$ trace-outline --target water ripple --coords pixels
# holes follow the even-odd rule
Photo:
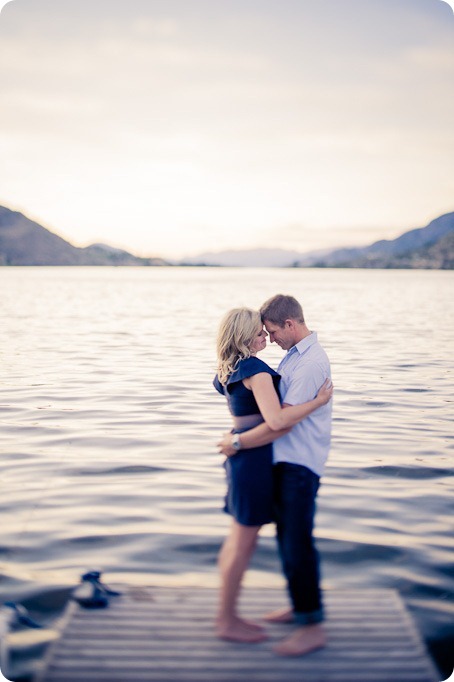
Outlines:
[[[236,305],[257,306],[281,289],[302,299],[311,328],[316,329],[331,358],[335,387],[332,453],[319,495],[316,536],[321,552],[324,584],[335,589],[387,587],[399,589],[436,657],[443,661],[452,629],[447,606],[452,590],[452,349],[452,272],[278,270],[264,271],[200,268],[95,269],[0,268],[0,346],[4,380],[0,385],[0,460],[2,529],[0,599],[28,600],[38,614],[55,617],[82,572],[94,566],[107,572],[109,582],[119,577],[133,584],[217,584],[216,557],[230,521],[223,512],[224,470],[215,446],[220,434],[231,427],[226,405],[213,390],[216,328],[224,311]],[[249,577],[257,585],[283,585],[272,525],[263,528]],[[276,367],[283,353],[272,345],[264,351],[262,358]]]

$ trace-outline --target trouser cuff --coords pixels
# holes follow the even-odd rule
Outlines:
[[[298,612],[294,611],[295,622],[301,625],[307,625],[320,623],[324,620],[324,616],[323,609],[318,609],[320,610],[309,612]]]

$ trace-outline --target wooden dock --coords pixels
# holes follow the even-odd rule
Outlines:
[[[42,670],[37,674],[36,682],[347,682],[438,682],[441,678],[428,655],[417,631],[397,592],[390,590],[354,591],[326,591],[325,598],[327,616],[326,627],[329,640],[327,647],[303,657],[286,658],[275,655],[270,647],[290,632],[293,625],[269,625],[270,639],[259,644],[240,644],[218,640],[213,636],[212,623],[216,606],[216,590],[202,588],[120,587],[123,596],[112,598],[107,609],[87,610],[70,601],[63,621],[61,638],[51,645]],[[265,611],[287,605],[282,590],[265,588],[245,588],[242,597],[242,615],[258,619]]]

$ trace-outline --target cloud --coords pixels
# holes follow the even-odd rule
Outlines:
[[[178,243],[182,250],[208,239],[221,248],[241,240],[255,247],[284,226],[307,226],[281,236],[291,243],[333,239],[338,246],[345,230],[346,239],[358,239],[351,227],[367,225],[403,225],[433,217],[435,205],[445,206],[454,155],[452,128],[453,102],[449,88],[454,62],[445,11],[428,13],[426,0],[411,5],[405,0],[327,2],[334,16],[320,2],[246,3],[234,0],[216,3],[136,0],[132,3],[42,0],[38,3],[15,3],[0,21],[0,87],[4,96],[0,117],[2,155],[8,161],[0,177],[4,202],[12,201],[80,240],[120,241],[127,238],[136,250],[168,253]]]
[[[385,224],[377,225],[365,223],[361,224],[325,225],[292,224],[283,226],[278,229],[270,230],[267,235],[268,242],[276,248],[281,248],[298,251],[302,253],[312,251],[323,250],[323,245],[330,244],[330,248],[361,246],[370,244],[381,239],[394,239],[408,229],[412,229],[414,225],[404,224],[397,227]]]

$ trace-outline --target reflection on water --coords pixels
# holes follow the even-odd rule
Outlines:
[[[388,587],[399,590],[439,663],[448,674],[447,641],[452,632],[450,565],[449,467],[452,454],[452,273],[418,271],[256,270],[196,268],[0,268],[0,343],[2,378],[0,387],[1,565],[0,597],[24,600],[50,622],[83,571],[90,567],[105,570],[109,582],[125,580],[131,583],[217,585],[215,558],[229,521],[221,511],[224,486],[222,462],[214,447],[219,433],[230,427],[226,405],[210,385],[215,368],[214,341],[220,317],[236,304],[257,307],[274,292],[291,293],[302,301],[309,327],[316,330],[331,359],[335,385],[334,436],[330,463],[320,491],[316,532],[323,561],[324,585],[330,589]],[[283,586],[271,525],[265,528],[248,579],[249,584]],[[276,367],[283,351],[273,346],[260,355]]]

